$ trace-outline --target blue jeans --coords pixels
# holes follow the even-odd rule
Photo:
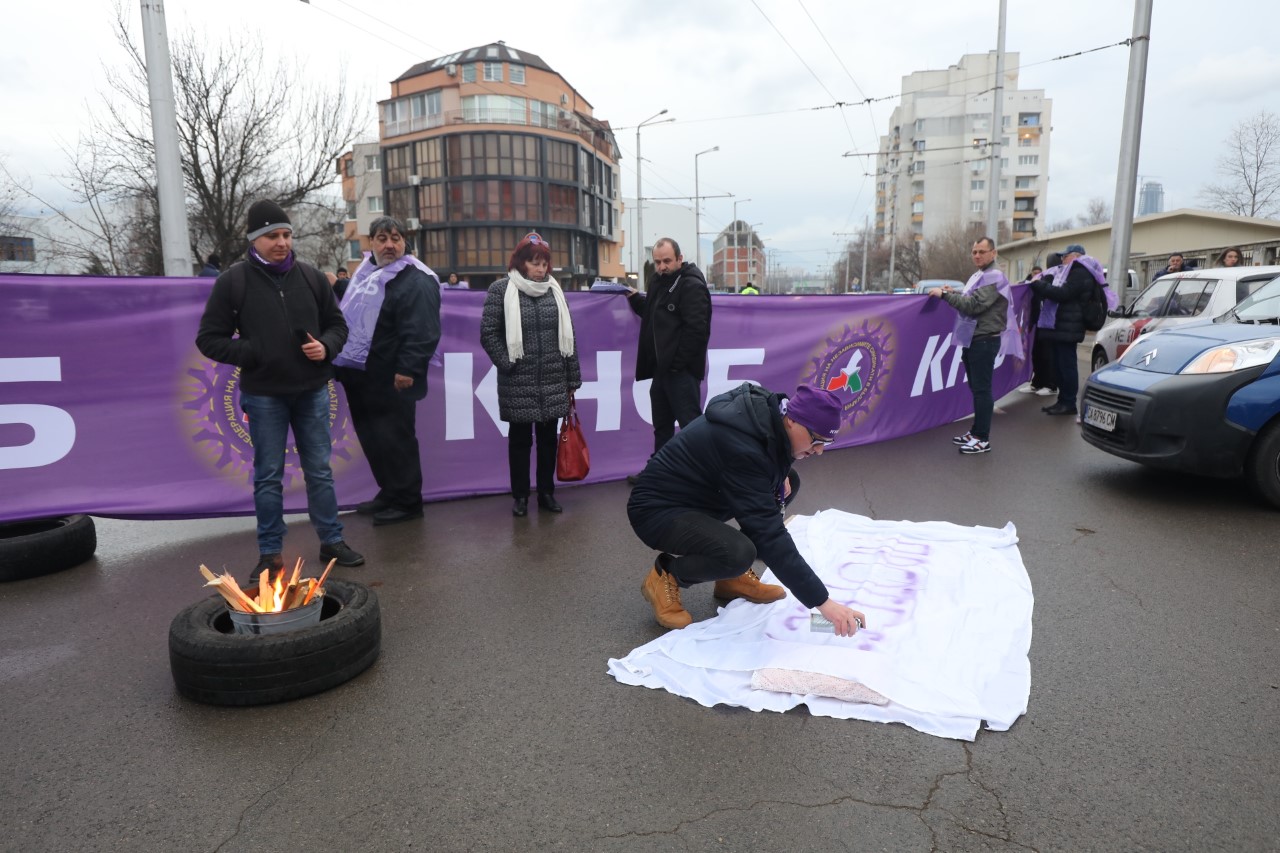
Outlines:
[[[330,462],[331,446],[329,423],[329,389],[327,385],[315,390],[296,394],[266,396],[240,393],[241,406],[248,417],[250,435],[254,449],[254,501],[260,554],[281,554],[286,527],[283,517],[283,490],[288,432],[292,428],[305,481],[310,519],[322,543],[331,544],[342,540],[342,526],[338,520],[338,506]]]
[[[994,403],[992,391],[994,364],[1000,348],[1000,336],[992,336],[974,340],[969,347],[962,349],[962,359],[973,398],[974,410],[973,426],[970,431],[976,437],[985,441],[989,439]]]

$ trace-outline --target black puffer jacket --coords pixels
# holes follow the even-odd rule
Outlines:
[[[515,363],[510,360],[507,349],[504,300],[508,279],[504,277],[490,285],[483,308],[481,323],[481,344],[498,369],[498,394],[500,419],[510,423],[544,422],[560,418],[567,414],[569,392],[581,388],[581,370],[575,341],[574,353],[567,357],[560,354],[558,342],[558,313],[554,297],[550,291],[538,298],[519,293],[523,342],[525,356]]]
[[[650,280],[648,294],[637,293],[629,296],[629,303],[633,311],[642,318],[637,351],[636,379],[641,380],[672,372],[687,372],[701,381],[706,371],[706,356],[709,339],[712,306],[708,287],[703,273],[693,264],[685,262],[679,272],[663,276],[656,275]]]
[[[1082,264],[1073,263],[1062,286],[1057,288],[1052,285],[1053,277],[1048,275],[1029,283],[1033,293],[1057,304],[1054,328],[1038,328],[1036,334],[1044,340],[1077,343],[1084,341],[1085,333],[1083,317],[1083,304],[1088,298],[1095,284],[1092,273]],[[1046,310],[1048,306],[1043,304],[1041,311]]]
[[[747,382],[735,389],[709,401],[704,415],[682,429],[648,463],[629,497],[628,514],[633,527],[643,540],[652,537],[678,516],[691,510],[724,521],[736,519],[743,533],[755,544],[758,555],[806,607],[816,607],[828,599],[826,587],[799,553],[783,522],[781,494],[794,460],[791,442],[786,433],[778,403],[785,397]]]
[[[253,260],[238,262],[217,277],[206,305],[196,337],[197,348],[209,359],[241,367],[241,389],[252,394],[267,395],[292,394],[314,390],[326,384],[334,375],[332,360],[341,350],[348,336],[348,327],[327,281],[319,271],[297,260],[288,273],[280,277]],[[301,352],[308,333],[324,344],[326,352],[324,361],[311,361]]]

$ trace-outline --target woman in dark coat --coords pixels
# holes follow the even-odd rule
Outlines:
[[[498,370],[499,417],[509,424],[508,447],[513,513],[517,518],[527,515],[530,486],[530,459],[535,435],[537,440],[536,481],[539,508],[558,513],[563,510],[554,497],[558,420],[568,413],[570,394],[581,387],[581,372],[571,320],[561,286],[549,276],[551,249],[536,232],[524,237],[510,256],[508,275],[489,286],[481,320],[481,343]]]

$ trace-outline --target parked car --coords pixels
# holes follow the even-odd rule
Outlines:
[[[1097,332],[1091,354],[1091,366],[1094,371],[1118,359],[1140,336],[1162,329],[1216,317],[1228,311],[1243,299],[1280,274],[1280,266],[1262,267],[1241,267],[1186,271],[1162,276],[1140,293],[1129,306],[1109,313],[1110,320]]]
[[[1169,327],[1139,337],[1114,364],[1103,367],[1086,380],[1081,417],[1082,437],[1091,445],[1119,457],[1149,466],[1217,477],[1243,477],[1270,503],[1280,508],[1280,356],[1280,277],[1274,277],[1228,312],[1215,319]]]
[[[950,287],[956,290],[962,290],[967,282],[957,280],[937,279],[928,279],[917,282],[914,291],[908,290],[905,292],[913,292],[917,294],[925,294],[931,289],[937,287],[941,288]]]

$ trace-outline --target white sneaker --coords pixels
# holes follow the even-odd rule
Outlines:
[[[981,440],[975,437],[972,441],[958,448],[960,453],[968,455],[990,452],[991,448],[990,442]]]
[[[962,446],[970,443],[976,439],[970,432],[966,432],[965,434],[953,437],[953,444],[957,446]]]
[[[1055,388],[1043,387],[1035,390],[1035,394],[1038,396],[1056,396],[1058,392]]]
[[[1023,393],[1036,393],[1037,388],[1036,390],[1029,381],[1024,383],[1015,389],[1017,391]]]

